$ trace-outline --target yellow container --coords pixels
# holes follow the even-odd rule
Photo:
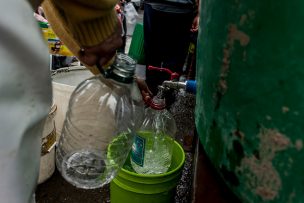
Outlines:
[[[40,26],[42,30],[43,36],[46,42],[47,42],[49,53],[53,55],[74,56],[73,55],[71,51],[70,51],[56,35],[51,28],[50,26],[45,23],[40,23]]]

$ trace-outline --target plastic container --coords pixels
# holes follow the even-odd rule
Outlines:
[[[139,129],[136,133],[132,147],[131,154],[131,164],[133,168],[137,173],[144,174],[161,174],[167,172],[171,164],[172,155],[174,142],[176,131],[176,124],[174,119],[170,112],[166,109],[166,105],[164,97],[164,88],[159,86],[159,91],[157,95],[149,102],[150,107],[146,109],[145,118],[142,124]]]
[[[77,66],[73,67],[69,67],[58,69],[52,73],[53,100],[54,102],[57,106],[57,110],[55,115],[55,119],[57,136],[56,140],[58,141],[61,134],[62,129],[68,107],[69,102],[71,94],[75,90],[76,86],[86,79],[87,79],[93,76],[93,75],[88,69],[83,66]]]
[[[144,37],[143,24],[139,23],[138,22],[135,26],[129,50],[128,55],[135,59],[136,59],[138,64],[145,64],[145,60],[144,45]]]
[[[49,113],[45,121],[44,127],[42,135],[42,140],[40,164],[38,183],[39,184],[43,183],[45,181],[49,178],[51,177],[55,170],[55,155],[56,135],[56,130],[54,117],[56,113],[57,109],[57,105],[53,104]]]
[[[127,32],[126,34],[129,36],[132,36],[133,34],[137,19],[138,15],[138,14],[134,6],[131,2],[129,2],[124,5],[124,12],[126,20]]]
[[[115,179],[111,182],[110,187],[110,195],[111,203],[122,203],[126,202],[139,203],[166,203],[173,202],[175,194],[175,189],[180,179],[182,172],[183,166],[185,159],[185,154],[182,147],[175,141],[174,143],[172,161],[169,171],[163,174],[151,175],[136,174],[138,173],[133,172],[128,159],[124,166],[120,171]]]
[[[57,147],[56,160],[57,167],[63,177],[70,183],[77,187],[87,189],[92,189],[100,187],[110,182],[115,176],[124,163],[130,150],[134,135],[134,130],[136,122],[140,114],[139,110],[140,102],[142,99],[136,84],[133,83],[136,61],[124,54],[117,54],[115,61],[107,71],[102,75],[96,75],[80,83],[74,91],[71,96],[68,109],[61,136]]]

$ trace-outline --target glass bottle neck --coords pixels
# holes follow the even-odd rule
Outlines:
[[[114,68],[113,70],[112,68],[104,72],[104,74],[103,74],[105,78],[114,80],[115,81],[119,83],[129,84],[133,83],[134,78],[134,74],[129,74],[131,75],[126,76],[122,74]]]
[[[135,71],[136,65],[136,61],[127,55],[126,54],[118,53],[115,58],[115,60],[114,62],[109,69],[104,72],[104,76],[107,78],[110,78],[118,82],[128,84],[133,82]]]

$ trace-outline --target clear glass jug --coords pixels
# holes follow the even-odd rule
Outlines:
[[[175,138],[176,129],[176,125],[175,121],[173,117],[166,108],[165,101],[163,94],[163,89],[159,87],[160,90],[157,96],[154,97],[150,103],[150,107],[146,109],[145,116],[144,120],[140,128],[137,132],[133,143],[130,157],[132,166],[135,171],[140,174],[159,174],[167,172],[171,164],[173,146]]]
[[[122,54],[117,54],[115,61],[109,70],[102,75],[98,75],[90,78],[82,82],[72,93],[61,136],[57,147],[56,162],[57,168],[65,179],[72,184],[80,188],[91,189],[100,187],[110,182],[124,163],[131,148],[134,133],[135,121],[135,116],[140,120],[143,108],[139,91],[133,81],[136,63],[133,59],[126,55]]]

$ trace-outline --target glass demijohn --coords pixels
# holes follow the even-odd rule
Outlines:
[[[131,148],[135,123],[134,118],[135,114],[140,115],[141,103],[141,97],[133,80],[136,63],[133,59],[126,55],[117,53],[115,61],[109,70],[102,75],[96,75],[82,82],[72,93],[61,136],[57,147],[56,162],[57,168],[65,179],[70,183],[80,188],[91,189],[100,187],[110,182],[124,163]]]

